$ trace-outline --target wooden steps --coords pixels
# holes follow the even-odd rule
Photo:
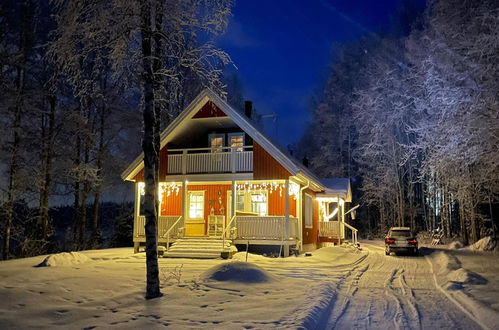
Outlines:
[[[162,255],[167,258],[184,258],[207,259],[216,259],[222,257],[222,252],[227,252],[226,257],[231,257],[232,253],[237,251],[233,245],[231,240],[225,240],[225,246],[223,246],[223,240],[218,238],[202,237],[195,238],[185,238],[179,239],[171,245],[171,247]]]

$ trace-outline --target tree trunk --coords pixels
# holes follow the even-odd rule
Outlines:
[[[39,211],[40,212],[39,221],[41,229],[40,236],[41,240],[47,240],[48,236],[49,208],[49,199],[52,175],[53,144],[55,124],[55,118],[56,98],[54,94],[49,97],[49,103],[50,109],[48,121],[48,131],[46,131],[44,135],[42,161],[43,165],[42,181],[43,183],[40,190]],[[45,130],[45,126],[41,129]]]
[[[80,209],[81,200],[80,202],[81,194],[80,181],[79,176],[76,176],[74,184],[74,192],[73,215],[73,248],[78,250],[81,243],[79,240],[80,236],[80,232],[81,208]],[[73,165],[75,168],[79,168],[81,161],[81,138],[79,130],[76,133],[75,157],[73,161]],[[80,112],[80,108],[78,111]]]
[[[149,1],[144,1],[141,6],[141,43],[143,72],[142,77],[143,101],[143,118],[144,132],[142,144],[144,156],[144,172],[145,190],[144,203],[145,225],[146,247],[146,278],[147,282],[146,287],[146,299],[150,299],[162,296],[160,291],[159,272],[157,254],[157,238],[156,234],[157,230],[156,193],[157,195],[156,167],[158,154],[155,148],[154,137],[156,125],[156,120],[154,106],[154,77],[152,69],[151,57],[152,53],[151,26],[151,9]]]
[[[99,145],[97,159],[97,175],[98,181],[95,188],[94,203],[93,211],[92,232],[92,236],[91,240],[92,248],[98,248],[101,243],[101,236],[99,228],[99,221],[100,197],[102,186],[102,165],[104,150],[104,142],[105,120],[105,105],[103,104],[101,108],[100,120],[99,135]]]

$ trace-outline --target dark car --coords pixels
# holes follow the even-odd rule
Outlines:
[[[409,227],[391,227],[385,239],[385,254],[388,255],[392,252],[396,253],[401,252],[412,253],[414,256],[419,254],[417,238],[412,232]]]

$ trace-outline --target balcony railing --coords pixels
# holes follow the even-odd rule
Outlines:
[[[289,220],[286,224],[286,218],[282,216],[268,216],[264,217],[260,216],[237,216],[235,220],[237,229],[237,239],[250,239],[273,240],[283,240],[298,239],[298,220],[293,217],[289,217]]]
[[[176,149],[168,150],[168,174],[188,174],[211,173],[228,173],[251,172],[253,169],[253,146],[245,146],[243,147],[204,148],[192,149]]]

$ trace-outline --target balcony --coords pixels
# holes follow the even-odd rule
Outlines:
[[[212,149],[214,148],[182,149],[174,149],[168,150],[168,175],[183,174],[223,173],[237,173],[252,172],[253,168],[253,146],[245,146],[243,147],[227,147]]]

